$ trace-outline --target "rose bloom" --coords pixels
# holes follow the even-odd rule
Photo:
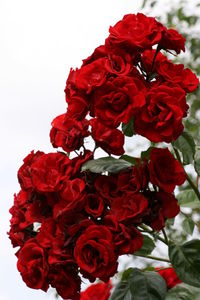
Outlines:
[[[186,179],[186,175],[184,170],[180,162],[176,160],[168,149],[166,148],[160,149],[162,148],[153,148],[150,153],[150,161],[148,167],[150,176],[150,180],[152,184],[156,185],[162,190],[169,193],[173,192],[176,185],[182,185]]]
[[[100,283],[94,284],[88,287],[85,291],[81,292],[80,296],[80,300],[108,300],[109,298],[112,287],[112,286],[111,282],[107,283],[103,283],[99,282]]]
[[[23,247],[18,253],[18,258],[17,267],[24,281],[28,287],[35,289],[41,289],[45,291],[47,291],[47,290],[49,286],[47,279],[48,271],[48,266],[46,257],[45,253],[43,249],[37,242],[34,238],[33,238],[28,241],[27,241]]]
[[[106,282],[112,276],[116,273],[117,269],[117,258],[115,253],[115,249],[113,241],[113,237],[111,233],[106,226],[100,225],[90,225],[82,234],[78,239],[74,251],[74,256],[77,263],[85,277],[87,276],[90,280],[93,279],[98,278]]]
[[[153,87],[146,95],[146,105],[138,113],[134,115],[134,128],[136,133],[141,135],[153,142],[171,142],[177,139],[182,132],[184,127],[183,128],[182,120],[187,114],[188,106],[186,103],[186,99],[184,90],[178,86],[168,86],[162,83],[162,85]]]
[[[177,285],[178,284],[182,282],[178,277],[175,272],[173,268],[170,267],[166,269],[162,269],[156,268],[157,272],[163,277],[166,282],[167,288],[170,289]]]
[[[50,132],[50,139],[53,146],[53,147],[57,148],[58,147],[62,147],[66,152],[70,152],[76,150],[77,150],[82,146],[84,142],[84,138],[88,136],[89,135],[88,128],[88,120],[84,119],[80,121],[73,119],[67,114],[62,114],[64,115],[57,116],[52,122],[52,128]]]
[[[124,146],[124,136],[122,132],[120,130],[111,128],[104,125],[97,119],[93,119],[89,121],[92,126],[92,136],[96,143],[96,145],[100,147],[108,153],[108,154],[121,155],[124,153],[123,144]]]
[[[152,17],[148,17],[141,13],[136,14],[138,15],[132,14],[124,15],[123,19],[118,22],[112,27],[111,26],[109,30],[110,34],[106,41],[106,48],[110,51],[117,48],[121,48],[126,49],[126,51],[132,53],[137,50],[142,50],[146,48],[150,48],[159,42],[162,36],[162,32],[164,28],[163,25],[158,22]]]
[[[106,81],[104,85],[94,93],[93,99],[94,101],[94,113],[98,118],[104,125],[109,127],[114,128],[118,127],[121,122],[128,123],[134,113],[135,113],[145,105],[145,96],[146,88],[143,82],[142,78],[138,77],[133,78],[126,76],[119,76],[121,77],[114,78],[112,77]]]

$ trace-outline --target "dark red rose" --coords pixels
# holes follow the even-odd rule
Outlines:
[[[115,248],[118,255],[129,254],[133,254],[134,252],[139,250],[142,246],[143,242],[143,238],[141,233],[135,228],[131,226],[126,226],[123,224],[119,223],[116,217],[112,215],[109,214],[104,217],[104,225],[112,232],[115,245]]]
[[[115,175],[108,175],[110,176],[103,175],[99,175],[96,179],[94,184],[97,192],[99,193],[104,200],[105,203],[110,204],[112,200],[119,196],[117,182],[117,176]]]
[[[188,68],[184,69],[184,65],[182,64],[174,64],[167,60],[166,60],[161,63],[160,63],[158,68],[157,69],[158,72],[164,79],[165,80],[174,84],[180,85],[180,86],[185,92],[189,93],[194,91],[198,87],[199,83],[199,81],[195,74],[189,69]]]
[[[167,57],[165,56],[160,52],[159,52],[156,54],[156,50],[152,49],[154,50],[146,50],[142,53],[140,61],[141,61],[141,65],[143,69],[144,69],[147,74],[151,72],[152,74],[156,72],[159,65],[160,65],[167,60]],[[153,61],[154,60],[154,65],[152,70]],[[154,59],[155,56],[156,55],[156,58]]]
[[[147,165],[147,163],[145,160],[142,165],[138,159],[138,163],[137,165],[132,167],[125,171],[120,172],[118,175],[117,186],[120,191],[129,191],[137,193],[140,191],[144,190],[147,186],[148,185],[149,177]]]
[[[68,104],[67,113],[71,118],[76,120],[79,121],[83,120],[86,116],[89,110],[89,104],[85,96],[81,95],[78,93],[74,93],[70,96],[68,98],[66,94],[66,100]]]
[[[178,277],[175,272],[173,268],[166,268],[162,269],[156,268],[157,272],[163,277],[166,283],[168,289],[170,289],[177,285],[178,284],[182,282]]]
[[[110,231],[105,226],[99,225],[93,225],[88,227],[84,233],[78,238],[74,251],[74,256],[76,261],[80,268],[84,273],[84,275],[88,274],[88,277],[92,276],[100,279],[106,282],[110,277],[114,275],[117,269],[117,258],[114,249],[113,237]]]
[[[99,58],[91,63],[83,66],[78,70],[76,70],[74,83],[75,81],[75,86],[79,89],[84,91],[88,94],[92,92],[91,91],[97,87],[102,86],[106,79],[107,71],[105,67],[105,59],[103,58]]]
[[[122,155],[124,152],[123,146],[124,144],[124,136],[120,130],[111,128],[104,125],[97,119],[93,119],[89,121],[92,127],[92,133],[91,131],[92,136],[96,143],[96,145],[100,147],[108,153],[111,154],[118,155]]]
[[[18,180],[22,189],[27,191],[31,191],[33,190],[33,186],[31,174],[31,165],[35,162],[33,161],[37,161],[38,158],[44,154],[44,152],[38,151],[35,154],[34,151],[31,151],[31,153],[25,157],[23,161],[24,163],[20,168],[18,172]]]
[[[41,152],[32,153],[24,159],[24,163],[18,172],[18,179],[23,190],[33,192],[31,191],[36,191],[40,193],[47,192],[53,192],[58,190],[62,187],[61,180],[63,175],[63,171],[68,168],[69,168],[70,162],[69,158],[65,155],[61,153],[51,153],[45,154]]]
[[[105,82],[105,84],[99,90],[95,92],[94,97],[94,110],[95,114],[102,123],[109,127],[115,128],[118,127],[121,122],[128,123],[131,118],[135,112],[142,108],[145,104],[145,98],[144,94],[146,89],[143,81],[136,78],[135,79],[125,76],[121,76],[116,78],[111,78]]]
[[[109,29],[110,34],[106,41],[106,45],[107,49],[111,49],[122,48],[129,52],[133,53],[135,51],[139,50],[148,49],[159,42],[161,38],[163,29],[164,27],[153,18],[152,17],[148,17],[140,13],[136,14],[138,15],[132,14],[125,15],[121,21],[117,22],[114,26]]]
[[[84,142],[84,138],[88,136],[89,135],[88,126],[89,124],[87,120],[85,119],[81,121],[78,121],[69,117],[68,114],[64,114],[55,118],[52,122],[52,128],[50,132],[50,139],[53,146],[53,147],[57,148],[58,147],[62,147],[66,152],[70,152],[76,150],[77,150],[82,146]]]
[[[80,300],[108,300],[111,293],[112,286],[111,282],[107,283],[103,283],[99,282],[95,284],[93,284],[86,289],[85,291],[81,292],[80,296]]]
[[[177,199],[175,198],[173,194],[168,193],[160,191],[161,192],[152,192],[148,191],[150,192],[145,192],[145,195],[148,200],[149,204],[149,208],[148,209],[149,213],[144,217],[144,222],[148,225],[149,225],[155,230],[159,231],[165,227],[165,220],[169,218],[173,218],[179,213],[180,209]]]
[[[33,185],[38,192],[52,192],[60,190],[62,188],[62,184],[61,181],[64,174],[62,169],[64,164],[69,164],[69,158],[65,155],[61,153],[49,153],[41,156],[31,165],[31,174]]]
[[[76,178],[81,176],[81,169],[85,162],[86,162],[93,159],[93,152],[92,152],[89,150],[84,150],[84,153],[80,153],[79,156],[76,157],[71,160],[71,172],[70,174],[72,178]]]
[[[121,197],[117,197],[112,200],[111,205],[111,214],[115,216],[117,218],[118,222],[122,222],[125,224],[132,222],[130,223],[136,223],[141,222],[141,218],[145,213],[148,205],[148,201],[147,200],[142,194],[138,193],[130,192],[126,192],[128,193],[123,193]]]
[[[186,103],[185,92],[178,86],[169,86],[162,84],[162,85],[154,87],[147,93],[146,98],[146,105],[134,117],[134,129],[136,133],[146,137],[151,141],[156,142],[160,142],[164,141],[169,143],[170,142],[177,139],[182,132],[184,127],[183,128],[182,120],[187,114],[188,106]]]
[[[91,193],[86,196],[85,210],[88,214],[89,215],[96,219],[97,218],[101,216],[104,211],[105,206],[104,203],[103,199],[96,193]]]
[[[167,148],[162,149],[160,148],[153,148],[150,153],[150,161],[148,167],[150,176],[150,180],[152,184],[156,185],[162,190],[169,193],[173,192],[176,185],[182,185],[186,179],[186,175],[182,166],[180,162],[175,159],[171,153]]]
[[[124,51],[122,51],[121,49],[117,51],[115,52],[117,53],[109,54],[105,64],[105,66],[107,70],[110,74],[114,74],[120,76],[125,76],[129,74],[131,70],[131,68],[135,68],[132,65],[132,59],[130,55]]]
[[[81,281],[77,271],[73,266],[67,265],[65,266],[57,264],[57,265],[51,268],[49,276],[49,280],[52,287],[54,287],[59,295],[64,299],[68,299],[79,300],[80,298],[80,287]]]
[[[28,287],[36,289],[41,289],[45,291],[47,291],[47,290],[49,286],[47,278],[48,272],[48,266],[46,258],[46,255],[43,248],[39,245],[35,239],[33,238],[26,242],[26,243],[23,247],[18,253],[18,258],[17,267],[24,281]]]
[[[60,216],[61,215],[67,215],[72,213],[72,211],[81,211],[85,203],[85,196],[86,198],[85,191],[85,184],[83,180],[78,178],[74,179],[65,181],[63,189],[60,193],[60,198],[54,206],[53,210],[54,212],[54,217],[56,218]]]
[[[184,47],[185,42],[185,38],[175,30],[174,29],[170,29],[164,28],[163,32],[162,33],[162,37],[159,43],[160,48],[168,50],[174,50],[178,55],[181,51],[181,50],[185,52],[185,45]]]

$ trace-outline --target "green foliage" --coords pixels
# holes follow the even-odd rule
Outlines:
[[[137,158],[127,155],[123,155],[119,158],[122,159],[132,164],[132,165],[136,165],[137,163]]]
[[[153,240],[148,235],[144,235],[143,233],[143,244],[142,248],[138,251],[133,254],[138,255],[138,254],[143,255],[147,255],[151,254],[151,253],[154,249],[155,248],[155,244]]]
[[[184,245],[179,245],[174,243],[170,243],[169,248],[169,257],[177,275],[183,282],[193,286],[200,287],[200,240],[195,239],[197,240],[192,240],[183,244]]]
[[[193,138],[188,132],[184,131],[183,132],[176,141],[172,143],[173,146],[182,153],[183,160],[183,164],[186,165],[192,163],[194,158],[195,152],[195,143]]]
[[[125,136],[131,137],[135,134],[134,129],[134,123],[133,116],[130,121],[126,124],[122,123],[122,130]]]
[[[101,173],[106,172],[113,173],[117,173],[124,169],[131,167],[132,165],[131,163],[123,159],[116,159],[112,157],[104,157],[98,159],[87,161],[82,167],[82,172],[88,170],[94,173]]]
[[[188,189],[179,193],[177,197],[179,205],[182,207],[188,207],[193,209],[196,208],[200,208],[200,202],[195,193],[192,189]]]
[[[200,298],[200,289],[186,284],[184,283],[183,283],[176,285],[176,286],[168,291],[167,295],[165,300],[199,300]]]
[[[196,150],[194,158],[194,167],[196,172],[200,177],[200,146],[196,147]]]
[[[194,230],[195,224],[193,220],[191,219],[193,218],[188,217],[184,219],[182,223],[182,227],[185,232],[190,235],[192,235]]]
[[[134,269],[129,269],[125,276],[122,277],[122,281],[117,285],[112,295],[111,296],[110,300],[120,300],[124,299],[129,300],[135,299],[133,300],[164,300],[166,295],[167,290],[166,288],[166,284],[164,280],[157,272],[151,271],[143,271],[136,268],[132,268]]]

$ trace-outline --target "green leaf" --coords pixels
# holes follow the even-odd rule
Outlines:
[[[143,243],[142,248],[138,251],[133,254],[137,255],[138,254],[143,255],[147,255],[151,254],[151,253],[155,247],[155,244],[153,240],[147,235],[143,235]]]
[[[156,272],[152,271],[147,271],[145,272],[140,270],[136,268],[134,268],[129,278],[130,284],[130,289],[134,300],[164,300],[167,292],[165,280]]]
[[[191,218],[189,217],[187,217],[182,223],[182,227],[184,231],[188,234],[192,235],[194,230],[195,224]]]
[[[175,148],[181,152],[183,157],[183,164],[186,165],[192,163],[194,158],[195,152],[195,143],[192,137],[188,132],[184,131],[183,131],[182,135],[174,142],[172,144]]]
[[[122,123],[122,130],[125,136],[131,137],[135,134],[134,129],[134,123],[133,116],[127,124]]]
[[[200,289],[186,284],[184,283],[183,283],[176,285],[176,286],[168,291],[167,295],[165,300],[199,300],[200,298]]]
[[[195,239],[197,240],[192,240],[182,245],[179,245],[172,243],[169,246],[169,257],[177,275],[183,282],[193,286],[200,287],[200,240]]]
[[[85,163],[82,167],[82,172],[88,170],[94,173],[99,173],[106,172],[113,173],[117,173],[122,170],[128,168],[132,166],[132,164],[122,159],[116,159],[112,157],[105,157],[94,160],[90,160]]]
[[[146,6],[147,0],[143,0],[143,2],[141,8],[142,9]]]
[[[196,150],[194,158],[194,167],[196,172],[200,177],[200,146],[196,147]]]
[[[122,281],[127,280],[128,280],[133,270],[133,268],[129,268],[123,272],[122,277]]]
[[[146,150],[141,152],[141,158],[142,160],[146,158],[149,159],[150,154],[151,150],[155,147],[150,147]]]
[[[132,165],[136,165],[137,163],[137,159],[138,158],[127,155],[123,155],[119,158],[122,159],[132,164]]]
[[[200,202],[194,191],[191,189],[187,189],[181,192],[177,195],[178,203],[181,207],[188,207],[193,209],[200,208]]]
[[[111,300],[132,300],[132,298],[130,290],[130,285],[128,281],[120,281],[122,282],[118,283],[113,292],[110,298],[108,299]]]

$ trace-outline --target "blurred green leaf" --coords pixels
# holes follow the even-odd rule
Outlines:
[[[195,224],[191,218],[189,217],[188,217],[184,219],[182,223],[182,227],[184,231],[188,234],[192,235],[194,230]]]
[[[188,284],[193,286],[200,287],[200,240],[195,239],[188,242],[182,245],[178,245],[174,243],[170,243],[169,248],[169,257],[177,275],[182,281]]]
[[[183,159],[183,164],[186,165],[192,163],[194,158],[195,150],[195,143],[192,136],[187,132],[185,131],[183,131],[182,135],[180,135],[178,139],[174,142],[172,142],[172,145],[178,150],[182,153]]]
[[[200,202],[197,197],[195,193],[192,189],[188,189],[181,192],[177,195],[178,203],[181,207],[188,207],[193,209],[200,208]]]
[[[138,251],[133,254],[137,255],[138,254],[143,255],[147,255],[151,254],[151,253],[154,249],[155,248],[155,244],[153,240],[148,235],[144,235],[143,233],[143,244],[142,248]]]

